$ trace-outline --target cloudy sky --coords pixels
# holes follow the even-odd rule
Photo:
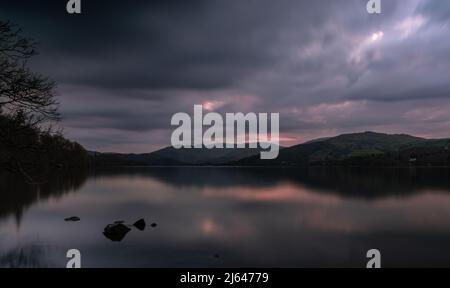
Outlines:
[[[279,112],[282,145],[291,145],[315,138],[350,132],[373,131],[411,134],[427,137],[450,137],[450,1],[436,0],[382,0],[382,15],[368,15],[365,0],[202,0],[156,1],[82,0],[83,15],[68,15],[65,11],[66,0],[0,0],[0,20],[10,20],[39,42],[39,56],[32,61],[34,70],[57,80],[65,135],[92,150],[126,152],[147,152],[170,144],[170,117],[177,112],[192,112],[194,104],[204,104],[208,109],[220,112]]]

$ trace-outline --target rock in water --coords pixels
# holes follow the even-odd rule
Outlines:
[[[137,221],[132,225],[135,227],[139,230],[142,231],[145,229],[146,225],[145,220],[143,219],[141,219]]]
[[[67,222],[76,222],[82,220],[78,217],[74,216],[73,217],[65,218],[64,220]]]
[[[119,242],[123,240],[126,235],[131,229],[123,224],[121,223],[118,223],[114,224],[110,224],[106,226],[103,233],[105,237],[106,237],[112,241],[117,242]]]

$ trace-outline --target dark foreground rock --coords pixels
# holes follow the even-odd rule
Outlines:
[[[125,225],[121,223],[117,223],[113,224],[110,224],[106,226],[103,233],[105,237],[111,240],[111,241],[118,242],[122,241],[127,234],[131,231],[131,229]]]
[[[144,219],[141,219],[137,221],[132,225],[135,227],[139,230],[142,231],[145,229],[146,225],[146,223]]]
[[[145,220],[144,219],[140,219],[137,221],[132,225],[128,225],[124,224],[125,222],[121,220],[120,221],[116,221],[112,224],[107,225],[104,229],[103,233],[105,237],[111,240],[111,241],[118,242],[122,241],[128,233],[133,229],[130,228],[134,227],[139,230],[141,231],[145,230],[146,224]],[[152,225],[152,227],[156,227],[153,224]]]
[[[73,217],[65,218],[64,220],[67,222],[76,222],[82,220],[78,217],[74,216]]]

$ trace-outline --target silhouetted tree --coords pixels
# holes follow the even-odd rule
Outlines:
[[[55,93],[55,82],[31,71],[28,67],[28,60],[36,54],[35,47],[35,42],[31,39],[22,36],[22,31],[9,23],[0,21],[0,166],[14,172],[19,172],[32,182],[34,182],[32,176],[37,172],[47,171],[51,168],[67,168],[86,164],[88,160],[87,153],[80,144],[68,141],[58,132],[53,131],[52,126],[59,120],[58,105]]]
[[[59,120],[59,115],[57,110],[58,104],[55,95],[55,83],[47,78],[35,73],[31,72],[28,66],[29,59],[36,54],[35,46],[35,42],[31,39],[22,36],[22,31],[12,25],[8,22],[0,22],[0,108],[2,113],[13,115],[20,113],[29,124],[35,126],[49,120]]]

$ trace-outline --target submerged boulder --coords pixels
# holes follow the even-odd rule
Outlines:
[[[137,221],[132,225],[135,227],[139,230],[142,231],[145,229],[146,225],[146,223],[144,219],[141,219]]]
[[[67,222],[76,222],[81,220],[79,217],[75,216],[67,218],[63,219]]]
[[[106,238],[110,239],[111,241],[118,242],[122,241],[127,234],[127,233],[131,231],[131,229],[125,225],[121,223],[116,223],[114,224],[110,224],[105,227],[103,234]]]
[[[125,222],[121,220],[120,221],[116,221],[112,224],[107,225],[104,229],[103,233],[105,237],[111,240],[111,241],[118,242],[122,241],[128,233],[133,229],[130,228],[134,227],[139,230],[142,231],[146,228],[146,223],[144,219],[140,219],[137,221],[132,225],[128,225],[124,224]],[[154,227],[153,225],[152,223],[152,227]]]

